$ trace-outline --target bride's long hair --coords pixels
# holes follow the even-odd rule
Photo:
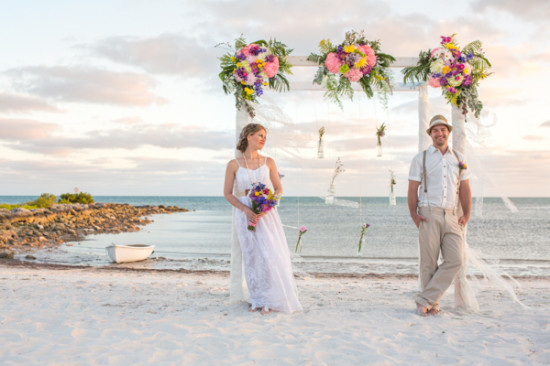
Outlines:
[[[250,123],[243,127],[243,128],[240,134],[238,143],[236,148],[243,154],[246,150],[248,146],[248,142],[247,138],[248,136],[257,132],[261,130],[267,131],[265,127],[260,124],[254,123]]]

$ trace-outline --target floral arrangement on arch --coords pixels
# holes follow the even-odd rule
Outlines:
[[[344,42],[338,45],[333,45],[329,39],[323,40],[319,43],[320,55],[312,53],[307,59],[320,65],[313,82],[326,88],[325,96],[337,103],[342,109],[341,97],[346,96],[352,99],[354,93],[351,83],[358,82],[369,99],[374,96],[373,87],[379,88],[385,102],[387,94],[391,92],[391,82],[388,67],[396,60],[393,56],[380,52],[380,41],[368,41],[365,36],[364,31],[358,32],[352,31],[346,33]]]
[[[492,66],[483,53],[481,41],[477,40],[470,43],[460,50],[454,34],[449,37],[441,35],[440,47],[420,52],[417,66],[407,67],[403,69],[405,83],[409,81],[419,81],[428,82],[431,87],[442,88],[442,93],[448,102],[460,108],[465,116],[470,111],[478,118],[483,107],[482,103],[478,98],[478,90],[479,82],[490,75],[488,69]]]
[[[263,95],[265,86],[280,91],[289,90],[289,83],[285,74],[291,74],[291,66],[287,61],[287,56],[293,51],[284,44],[275,40],[260,40],[247,44],[242,36],[235,41],[235,47],[230,47],[231,51],[220,57],[222,71],[219,76],[223,84],[223,89],[226,94],[235,94],[237,110],[245,107],[251,118],[255,116],[254,109],[251,103],[257,102],[258,98]]]

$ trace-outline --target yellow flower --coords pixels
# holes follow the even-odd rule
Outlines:
[[[354,66],[355,68],[360,69],[366,66],[367,65],[367,61],[366,57],[362,57]]]
[[[255,195],[256,196],[260,196],[260,192],[257,192],[256,190]]]
[[[355,51],[356,49],[357,48],[353,45],[349,45],[344,47],[344,51],[347,53],[351,53]]]
[[[452,44],[449,43],[446,45],[447,49],[452,50],[458,50],[458,48]]]
[[[235,56],[231,56],[231,61],[234,62],[236,61],[236,57]]]
[[[264,82],[263,85],[266,86],[268,85],[268,82]]]
[[[239,62],[237,62],[236,66],[239,67],[241,66],[241,63]]]
[[[250,95],[253,93],[253,90],[247,87],[244,88],[244,89],[247,94]],[[245,83],[243,82],[242,82],[243,84]]]
[[[444,66],[442,72],[445,74],[451,71],[450,67],[449,66],[445,66],[445,68]]]

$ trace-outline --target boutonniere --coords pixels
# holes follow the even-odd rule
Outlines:
[[[461,160],[458,164],[459,170],[461,171],[467,169],[467,165],[462,161]]]

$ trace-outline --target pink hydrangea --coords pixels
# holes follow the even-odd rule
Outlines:
[[[277,57],[275,56],[274,55],[272,59],[270,56],[271,61],[267,62],[263,69],[266,74],[269,78],[273,77],[277,74],[279,67],[279,61]]]
[[[353,68],[347,72],[343,75],[351,82],[356,82],[360,80],[363,75],[363,74],[360,70]]]
[[[375,65],[377,61],[375,53],[373,49],[368,45],[359,45],[357,48],[366,55],[367,61],[367,63],[371,68]]]
[[[253,44],[250,44],[242,48],[240,51],[241,52],[246,56],[250,55],[250,49],[252,46],[256,46],[256,45],[252,43]]]
[[[339,70],[343,63],[338,54],[332,52],[327,55],[327,57],[325,61],[325,65],[329,71],[330,72],[336,74],[340,71]]]

